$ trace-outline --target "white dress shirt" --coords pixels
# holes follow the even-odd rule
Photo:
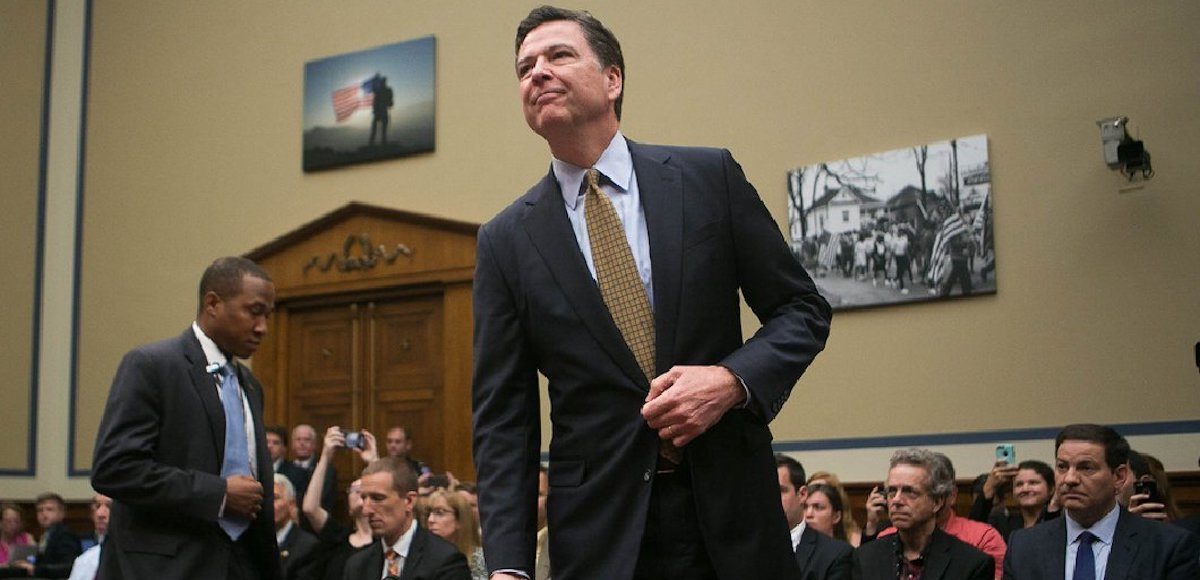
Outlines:
[[[795,552],[801,540],[803,534],[806,528],[806,522],[803,520],[791,530],[792,551]]]
[[[416,527],[415,517],[410,523],[408,530],[391,546],[386,545],[381,542],[381,546],[384,553],[384,564],[382,568],[380,579],[388,577],[386,559],[386,555],[389,549],[394,550],[399,556],[398,576],[403,574],[403,569],[407,560]]]

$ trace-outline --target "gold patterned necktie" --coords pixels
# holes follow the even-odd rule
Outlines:
[[[599,172],[593,168],[586,172],[585,217],[596,275],[603,300],[626,343],[634,355],[641,370],[649,382],[655,377],[655,333],[654,320],[645,288],[637,271],[636,265],[621,222],[611,202],[599,187]],[[660,439],[659,454],[676,465],[682,462],[682,452],[669,441]]]
[[[388,576],[400,577],[400,555],[393,550],[389,549],[386,554],[386,567]]]

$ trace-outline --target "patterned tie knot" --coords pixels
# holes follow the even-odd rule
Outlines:
[[[595,168],[591,168],[586,171],[586,182],[589,188],[599,188],[599,172]]]

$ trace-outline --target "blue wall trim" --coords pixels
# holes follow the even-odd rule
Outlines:
[[[72,321],[70,355],[69,412],[67,467],[68,476],[90,476],[90,470],[76,469],[76,440],[78,369],[78,352],[80,321],[83,228],[84,222],[84,202],[89,92],[93,0],[87,0],[85,5],[80,114],[80,133],[77,156],[76,219],[74,237],[74,261],[73,276]]]
[[[0,470],[0,476],[34,476],[36,472],[37,419],[40,369],[41,306],[43,290],[45,243],[46,184],[47,184],[49,115],[55,16],[55,0],[48,0],[47,6],[46,24],[47,28],[44,52],[43,91],[39,154],[35,257],[34,272],[34,287],[31,318],[30,397],[26,468],[22,470]]]
[[[824,451],[872,448],[897,448],[1008,442],[1025,440],[1054,439],[1061,428],[1061,426],[1049,427],[949,433],[902,435],[897,436],[777,441],[772,446],[778,452]],[[1184,434],[1200,433],[1200,421],[1169,421],[1165,422],[1131,423],[1109,425],[1124,436]]]

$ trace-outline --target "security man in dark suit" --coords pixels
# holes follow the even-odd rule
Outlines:
[[[800,580],[850,580],[853,547],[848,543],[826,535],[807,525],[805,515],[808,492],[805,470],[800,462],[781,454],[776,454],[776,460],[781,501],[791,532],[792,542],[797,564],[801,573]]]
[[[619,132],[625,68],[619,42],[605,26],[588,13],[543,6],[533,10],[517,28],[515,68],[525,122],[550,145],[551,169],[536,185],[479,230],[475,284],[474,446],[486,558],[494,579],[530,577],[534,569],[540,428],[538,372],[547,377],[553,432],[549,448],[549,543],[554,576],[573,580],[645,578],[789,578],[798,574],[776,488],[769,427],[801,375],[823,348],[829,331],[830,309],[781,236],[780,229],[730,153],[720,149],[639,145]],[[763,326],[747,341],[741,332],[742,295]]]
[[[1057,436],[1055,466],[1057,493],[1066,516],[1012,533],[1004,566],[1004,578],[1015,580],[1091,580],[1136,578],[1182,580],[1200,578],[1200,538],[1180,528],[1133,515],[1118,503],[1118,493],[1131,475],[1128,465],[1130,448],[1126,439],[1109,427],[1092,424],[1076,424],[1065,427]]]
[[[113,498],[108,537],[101,553],[99,575],[100,580],[184,579],[278,580],[281,576],[273,519],[273,473],[262,421],[263,389],[251,372],[236,360],[252,356],[265,336],[276,296],[270,276],[250,260],[238,257],[216,259],[200,280],[199,306],[195,322],[177,337],[130,350],[118,367],[97,436],[91,484],[97,491]]]

